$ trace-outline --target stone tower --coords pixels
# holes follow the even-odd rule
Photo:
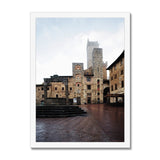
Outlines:
[[[83,63],[72,63],[73,78],[74,88],[75,88],[74,92],[75,90],[74,95],[74,99],[76,102],[74,103],[79,104],[83,103],[82,102],[83,94],[82,90],[83,88],[83,82],[82,84],[83,80],[84,71],[83,67]]]
[[[99,45],[97,41],[89,41],[88,39],[87,46],[87,68],[91,67],[92,65],[92,53],[94,48],[99,48]]]
[[[102,49],[100,48],[95,48],[93,49],[92,58],[92,64],[94,76],[94,81],[95,97],[95,101],[98,103],[103,103],[103,64]]]
[[[107,66],[107,60],[104,64],[103,62],[103,79],[106,80],[107,80],[107,70],[106,72]]]

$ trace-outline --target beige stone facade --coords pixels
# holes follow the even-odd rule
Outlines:
[[[38,85],[36,85],[36,104],[42,104],[40,103],[44,102],[44,85],[42,84]],[[51,85],[48,85],[47,90],[47,94],[50,95],[51,93]]]
[[[54,103],[55,99],[59,99],[63,101],[67,102],[71,104],[85,104],[92,103],[90,104],[99,103],[103,103],[103,97],[104,87],[105,85],[107,88],[108,84],[103,82],[107,80],[107,74],[106,70],[107,64],[103,62],[103,52],[101,48],[95,48],[93,47],[98,46],[98,42],[88,42],[89,46],[87,47],[89,51],[92,49],[92,52],[88,54],[90,58],[92,55],[92,58],[87,59],[90,66],[86,69],[84,71],[83,64],[84,63],[72,63],[72,76],[60,76],[56,75],[52,76],[49,78],[45,78],[44,80],[49,88],[47,92],[46,98],[44,93],[45,89],[41,90],[40,87],[42,88],[45,83],[41,85],[37,85],[36,89],[37,95],[36,94],[37,104],[42,102],[45,101],[45,98],[50,100],[49,103]]]
[[[110,101],[111,103],[116,102],[123,102],[124,98],[124,50],[121,55],[107,68],[109,70],[110,76]]]

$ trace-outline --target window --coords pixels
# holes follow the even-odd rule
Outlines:
[[[117,84],[115,84],[115,90],[117,90]]]
[[[121,75],[123,75],[123,70],[121,70]]]
[[[99,92],[100,86],[100,85],[97,85],[97,89]]]
[[[43,93],[42,98],[44,98],[44,94]]]
[[[75,84],[77,85],[75,86],[80,87],[81,86],[79,82]]]
[[[115,74],[114,77],[115,80],[117,78],[117,74]]]
[[[47,87],[47,90],[49,90],[49,87]]]
[[[113,84],[111,87],[111,91],[113,91]]]
[[[43,87],[40,89],[43,90]]]
[[[72,90],[72,87],[70,87],[70,90]]]
[[[91,80],[91,78],[89,77],[87,77],[87,81],[90,82]]]
[[[64,87],[62,87],[62,90],[64,90]]]
[[[113,80],[113,77],[111,77],[111,80]]]
[[[91,89],[91,85],[87,85],[87,89],[90,90]]]
[[[56,98],[58,98],[58,94],[56,94]]]
[[[57,87],[55,87],[55,90],[57,90]]]
[[[123,89],[124,85],[124,81],[121,81],[121,86]]]
[[[97,94],[98,95],[100,95],[99,91]]]
[[[98,78],[97,83],[98,85],[100,81],[100,80]]]

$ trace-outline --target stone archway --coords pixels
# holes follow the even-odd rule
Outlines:
[[[109,97],[108,99],[107,94],[109,94],[109,87],[105,87],[107,88],[104,88],[103,93],[103,99],[104,103],[109,103]]]

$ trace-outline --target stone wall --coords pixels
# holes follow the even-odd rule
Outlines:
[[[44,101],[44,85],[43,84],[41,85],[36,85],[36,104],[42,104]],[[47,95],[50,95],[51,93],[51,86],[48,86],[47,89]]]
[[[87,46],[87,68],[92,67],[92,53],[94,48],[99,48],[99,45],[97,41],[88,41]]]
[[[94,94],[93,99],[93,103],[103,103],[103,71],[102,50],[101,48],[94,48],[92,55],[92,57],[93,63],[92,61],[93,69],[94,77],[93,92]]]
[[[106,65],[106,63],[103,63],[103,56],[102,49],[97,47],[99,47],[99,46],[98,42],[89,42],[88,40],[87,49],[87,59],[88,67],[85,71],[82,64],[84,63],[74,63],[72,64],[72,68],[73,76],[61,76],[55,75],[44,79],[44,84],[47,84],[48,87],[46,100],[47,99],[48,103],[50,103],[55,99],[57,98],[62,99],[67,99],[65,100],[70,102],[68,103],[73,103],[75,99],[77,101],[76,103],[84,104],[89,103],[103,103],[103,90],[105,89],[103,84],[104,80],[107,80]],[[36,89],[36,102],[39,103],[44,100],[43,96],[44,92],[44,90],[39,89],[44,86],[43,85],[41,86],[37,86]],[[105,87],[107,87],[106,84]]]
[[[125,85],[124,80],[124,57],[122,58],[116,63],[115,64],[115,65],[111,67],[109,71],[110,71],[110,94],[124,94],[124,83]],[[112,97],[111,100],[110,98],[111,103],[116,101],[116,99]],[[119,96],[118,101],[122,101],[122,98],[120,97]]]

